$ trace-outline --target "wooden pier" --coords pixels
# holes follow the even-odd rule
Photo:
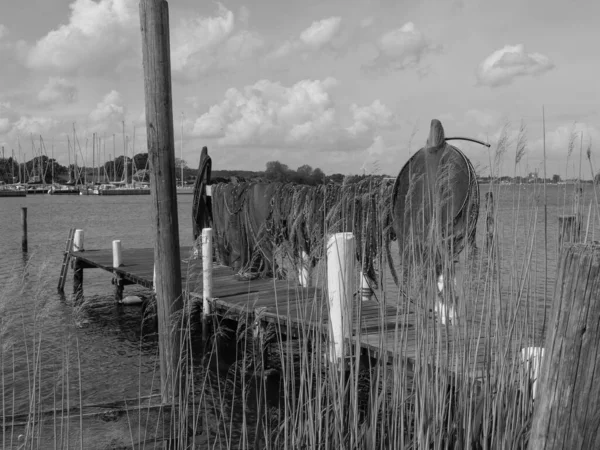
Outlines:
[[[358,288],[353,300],[352,335],[350,346],[355,348],[358,342],[362,352],[372,357],[391,360],[399,355],[409,363],[414,360],[424,339],[435,339],[440,341],[440,355],[460,362],[464,357],[479,367],[485,358],[483,353],[487,337],[479,335],[467,336],[464,332],[464,327],[445,327],[436,322],[428,311],[419,311],[413,302],[397,302],[397,292],[385,292],[386,302],[379,301],[383,296],[380,290],[372,300],[362,300]],[[329,319],[328,302],[321,287],[300,287],[295,280],[277,280],[272,278],[240,279],[231,268],[215,264],[213,268],[212,298],[210,302],[211,313],[220,318],[252,322],[266,328],[275,325],[278,332],[293,338],[308,332],[320,332],[326,335],[329,331]],[[114,274],[113,283],[116,287],[116,299],[122,298],[124,286],[135,284],[152,289],[154,272],[154,252],[152,248],[122,249],[122,265],[113,268],[113,250],[91,250],[66,252],[75,269],[74,280],[74,293],[82,289],[83,277],[82,270],[100,269]],[[193,258],[191,247],[182,247],[182,284],[186,293],[195,301],[202,304],[203,275],[201,258]],[[461,366],[448,361],[449,365]]]

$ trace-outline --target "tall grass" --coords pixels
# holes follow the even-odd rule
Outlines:
[[[456,284],[452,279],[442,293],[443,301],[457,306],[459,321],[443,326],[432,310],[440,295],[434,273],[423,271],[417,244],[409,239],[408,283],[398,290],[392,280],[384,252],[374,265],[384,281],[371,302],[354,301],[355,332],[347,344],[347,356],[341,361],[331,361],[327,329],[327,299],[323,245],[314,247],[310,256],[319,262],[311,272],[312,288],[297,288],[293,255],[284,247],[273,253],[287,266],[288,284],[272,280],[278,307],[268,311],[255,309],[257,297],[248,293],[243,314],[237,308],[211,315],[212,331],[209,342],[201,342],[199,326],[200,304],[192,293],[200,289],[193,275],[198,266],[190,264],[183,311],[174,320],[173,327],[181,333],[181,365],[173,370],[182,383],[168,406],[159,404],[155,395],[159,380],[158,361],[150,375],[142,372],[141,349],[137,377],[152,377],[151,389],[145,392],[140,381],[137,398],[129,400],[107,398],[105,405],[86,405],[78,337],[85,318],[85,303],[74,310],[53,375],[47,374],[44,351],[49,290],[54,288],[55,274],[47,266],[33,272],[28,269],[0,286],[2,448],[150,448],[167,443],[173,448],[255,449],[307,448],[474,449],[526,448],[534,403],[531,374],[521,359],[520,349],[542,345],[541,320],[550,300],[540,295],[548,281],[542,275],[545,262],[539,239],[541,205],[536,196],[495,183],[486,188],[493,192],[497,205],[510,205],[510,209],[494,209],[495,237],[491,246],[485,246],[483,207],[476,242],[478,248],[467,247],[458,260],[443,260],[443,266],[456,272]],[[10,301],[26,297],[31,299],[31,317],[10,315]],[[512,144],[506,136],[489,157],[493,174]],[[515,144],[515,173],[525,150],[525,130],[522,126]],[[16,385],[27,387],[27,403],[17,401]],[[297,319],[293,327],[276,315],[292,311]],[[393,264],[398,265],[399,248],[392,246]],[[366,235],[375,231],[367,225],[354,233]],[[327,236],[328,223],[313,227]],[[368,223],[385,224],[382,216]],[[587,219],[595,228],[594,213]],[[348,205],[357,204],[360,199],[349,199]],[[558,229],[550,217],[549,229]],[[599,208],[595,197],[589,207]],[[27,383],[20,383],[18,377],[27,376]],[[340,214],[352,214],[350,206]],[[375,195],[370,190],[356,195]],[[379,236],[388,230],[376,229]]]

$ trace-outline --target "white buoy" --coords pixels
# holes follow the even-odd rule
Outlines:
[[[344,357],[344,340],[352,338],[352,308],[354,289],[355,265],[355,240],[352,233],[337,233],[329,238],[327,244],[327,272],[331,351],[330,356],[332,361],[338,360]]]
[[[301,287],[308,288],[310,283],[309,276],[309,256],[303,249],[301,253],[299,272],[298,275],[298,281]]]
[[[212,196],[212,187],[211,185],[207,185],[206,184],[205,189],[206,196]]]
[[[113,267],[120,267],[122,264],[122,250],[121,241],[119,240],[113,240],[112,244],[113,258]]]
[[[75,232],[73,242],[73,251],[83,251],[84,249],[84,231],[81,229],[76,229]]]
[[[133,305],[140,304],[144,301],[143,300],[142,298],[138,296],[132,295],[133,296],[128,296],[122,299],[121,303],[125,305]]]
[[[203,316],[204,321],[210,313],[210,301],[212,298],[212,281],[213,259],[212,242],[213,232],[212,228],[204,228],[202,231],[202,256],[203,278],[203,308],[202,312]]]
[[[528,379],[532,380],[532,397],[534,400],[536,396],[537,384],[541,368],[544,352],[544,347],[527,347],[521,349],[521,360],[525,365],[527,372]]]

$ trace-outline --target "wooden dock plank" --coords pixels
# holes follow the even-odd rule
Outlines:
[[[353,334],[359,336],[361,347],[372,354],[389,358],[399,357],[413,361],[427,342],[427,348],[435,349],[438,360],[446,360],[449,366],[456,366],[459,373],[461,365],[479,370],[486,359],[487,339],[474,336],[466,336],[462,329],[477,330],[477,326],[459,327],[445,327],[437,325],[426,310],[418,312],[415,304],[406,301],[399,295],[397,287],[386,286],[377,296],[381,301],[375,299],[362,301],[358,292],[353,307]],[[297,335],[306,331],[327,333],[329,324],[328,305],[322,289],[314,287],[304,288],[295,285],[295,281],[268,279],[240,280],[231,268],[218,265],[213,265],[213,310],[234,319],[254,314],[260,307],[260,321],[277,324],[285,331]],[[122,257],[123,265],[117,268],[112,267],[112,250],[87,250],[83,252],[69,252],[70,256],[84,262],[86,268],[98,268],[148,288],[152,288],[154,269],[154,249],[123,249]],[[202,298],[202,258],[192,259],[191,247],[183,247],[181,251],[182,259],[182,281],[185,289],[197,298]],[[420,355],[426,358],[431,355]]]

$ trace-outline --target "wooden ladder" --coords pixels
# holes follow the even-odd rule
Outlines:
[[[58,284],[58,292],[64,292],[64,287],[68,271],[69,263],[71,258],[70,256],[70,252],[72,249],[74,236],[75,232],[75,228],[70,228],[69,235],[66,244],[63,261],[61,269],[60,276]]]

